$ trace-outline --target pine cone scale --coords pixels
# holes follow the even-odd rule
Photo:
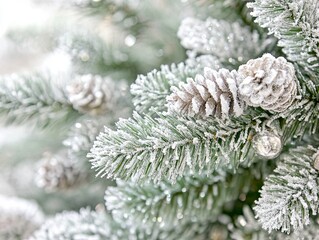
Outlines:
[[[114,93],[112,91],[113,88],[111,80],[107,78],[103,78],[99,76],[94,76],[89,74],[87,75],[77,76],[74,82],[68,85],[67,88],[68,97],[74,108],[83,113],[88,113],[92,115],[98,115],[103,114],[110,109],[113,104],[112,97]]]
[[[276,58],[269,54],[265,54],[260,58],[248,61],[246,64],[240,66],[238,71],[239,79],[239,93],[241,98],[245,101],[247,105],[255,107],[260,107],[266,110],[277,112],[283,111],[289,107],[296,97],[297,93],[296,77],[295,75],[294,66],[286,61],[283,57]]]
[[[226,69],[221,69],[217,71],[207,68],[204,69],[204,75],[197,75],[194,80],[192,79],[187,81],[187,83],[182,83],[178,88],[174,87],[171,89],[173,93],[167,98],[169,110],[192,116],[200,116],[205,118],[210,116],[221,117],[225,119],[229,117],[229,115],[234,114],[238,116],[242,114],[244,105],[242,101],[238,98],[238,94],[237,75],[235,71],[231,72]],[[197,91],[192,90],[196,87]]]

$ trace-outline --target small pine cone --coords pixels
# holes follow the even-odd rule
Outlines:
[[[67,189],[79,183],[84,177],[84,175],[76,161],[67,157],[67,154],[60,154],[52,156],[48,154],[47,156],[40,161],[38,169],[36,175],[35,182],[38,187],[45,189],[48,191],[53,191]]]
[[[104,113],[112,107],[113,103],[112,98],[113,92],[113,84],[111,80],[107,78],[103,78],[97,75],[94,76],[89,74],[76,77],[74,82],[67,86],[66,90],[68,94],[69,100],[72,104],[74,108],[81,112],[86,113],[93,115],[99,115]]]
[[[96,120],[84,120],[80,122],[75,123],[73,127],[71,129],[69,133],[69,137],[65,140],[63,142],[64,145],[69,148],[70,152],[75,153],[88,152],[90,148],[91,148],[96,137],[103,129],[103,125],[98,119]]]
[[[33,232],[41,226],[44,220],[44,215],[38,204],[32,201],[20,198],[15,197],[11,197],[0,195],[0,240],[6,240],[29,239]]]
[[[196,79],[188,78],[186,83],[182,83],[177,87],[172,87],[173,93],[167,97],[168,105],[169,109],[189,116],[197,116],[206,117],[211,116],[227,118],[231,115],[239,116],[243,113],[244,105],[239,99],[238,96],[237,75],[235,71],[230,72],[228,69],[221,69],[218,71],[208,68],[204,68],[204,76],[198,74],[195,78]]]
[[[277,112],[281,112],[287,109],[293,102],[297,95],[297,86],[294,66],[282,57],[276,58],[270,54],[265,54],[260,58],[248,61],[246,64],[240,66],[238,71],[239,79],[239,93],[241,98],[245,101],[247,105],[255,107],[260,107],[266,110]]]

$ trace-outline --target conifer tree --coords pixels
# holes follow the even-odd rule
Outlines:
[[[15,198],[3,196],[0,201],[0,239],[52,240],[57,239],[127,239],[131,240],[156,239],[197,239],[318,239],[319,173],[318,65],[319,61],[319,0],[257,0],[151,1],[123,0],[80,1],[74,0],[66,2],[54,0],[61,11],[73,11],[100,24],[109,24],[115,39],[107,39],[109,33],[94,31],[90,22],[85,28],[74,22],[62,25],[58,22],[50,29],[39,29],[39,39],[34,39],[30,30],[14,29],[6,35],[13,45],[22,46],[26,42],[47,52],[61,52],[68,57],[71,67],[62,73],[39,70],[25,74],[3,75],[0,80],[0,117],[7,125],[32,125],[36,152],[45,152],[44,143],[54,150],[41,156],[36,164],[18,159],[15,166],[6,165],[3,183],[9,183]],[[36,175],[30,175],[38,189],[28,194],[22,188],[33,184],[20,180],[19,173],[28,169]],[[19,198],[33,198],[38,204]],[[29,145],[21,142],[23,152]],[[35,216],[30,224],[25,219]],[[11,205],[6,206],[6,201],[12,201]]]

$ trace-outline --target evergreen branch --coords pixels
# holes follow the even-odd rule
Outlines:
[[[124,77],[129,79],[135,77],[138,71],[137,63],[130,58],[128,48],[124,46],[111,45],[104,42],[100,37],[95,34],[87,32],[71,32],[63,35],[59,41],[59,48],[61,49],[70,55],[74,66],[77,73],[84,74],[90,73],[91,74],[108,75],[112,77],[113,75],[118,78],[122,78]]]
[[[65,2],[61,0],[61,5],[66,7],[70,6],[77,10],[82,14],[102,18],[110,18],[111,22],[127,31],[131,32],[135,35],[141,32],[145,26],[145,20],[139,15],[141,15],[139,11],[142,7],[143,3],[129,0],[119,1],[111,0],[89,1],[80,1],[73,0]],[[119,18],[119,11],[122,14]]]
[[[271,235],[264,230],[262,228],[259,223],[256,219],[254,214],[252,210],[249,206],[245,205],[243,208],[243,214],[237,217],[236,217],[233,228],[231,228],[231,238],[234,240],[255,239],[276,239],[274,235],[275,234]]]
[[[189,240],[206,240],[210,238],[211,232],[211,228],[213,224],[209,222],[200,223],[196,222],[188,222],[178,226],[178,228],[174,228],[164,229],[159,227],[150,229],[138,229],[129,234],[128,231],[124,237],[118,239],[120,240],[124,239],[133,240],[174,240],[178,239]]]
[[[253,151],[251,151],[251,138],[254,130],[261,127],[262,120],[253,118],[259,112],[251,112],[251,115],[245,115],[235,121],[231,121],[226,123],[218,119],[214,119],[198,120],[191,118],[182,117],[159,114],[158,118],[154,119],[148,116],[143,117],[134,112],[133,119],[121,120],[117,123],[118,131],[113,131],[107,128],[98,136],[96,141],[88,156],[91,160],[92,166],[98,170],[98,175],[110,178],[117,178],[141,180],[151,179],[155,182],[160,181],[164,176],[173,182],[188,170],[195,172],[200,172],[205,168],[208,172],[221,167],[226,166],[231,169],[237,169],[239,165],[250,165],[253,161]],[[259,116],[266,117],[266,113],[259,113]]]
[[[290,108],[283,112],[277,115],[272,115],[270,122],[274,121],[275,119],[279,120],[281,127],[283,141],[288,143],[291,139],[299,137],[302,138],[306,134],[314,135],[318,130],[319,124],[318,113],[319,115],[319,104],[315,101],[304,99],[299,102],[295,102]]]
[[[181,45],[198,53],[205,54],[211,54],[216,57],[225,66],[230,66],[231,68],[235,68],[251,59],[259,56],[264,52],[268,45],[272,43],[272,39],[266,39],[260,36],[257,31],[251,31],[249,27],[243,27],[238,22],[230,23],[226,21],[213,19],[209,18],[205,21],[192,18],[187,18],[183,20],[178,31],[178,36],[181,40]]]
[[[289,233],[293,230],[301,229],[310,224],[310,216],[318,214],[318,171],[313,166],[313,156],[316,150],[311,147],[299,147],[291,150],[288,154],[283,155],[282,159],[274,171],[274,174],[269,176],[266,180],[261,192],[261,197],[256,203],[255,211],[263,228],[269,231],[274,230],[280,230]]]
[[[92,166],[98,170],[98,175],[113,178],[133,179],[139,181],[152,180],[157,183],[164,177],[173,182],[187,171],[200,172],[205,168],[210,171],[226,166],[234,171],[240,166],[249,166],[254,160],[254,152],[251,147],[251,139],[255,132],[259,132],[268,127],[272,128],[275,125],[285,144],[295,137],[302,137],[305,133],[313,134],[318,130],[319,122],[318,116],[319,106],[316,102],[308,100],[297,101],[283,113],[272,115],[260,109],[248,109],[245,114],[237,118],[233,117],[228,121],[224,122],[219,119],[208,118],[203,120],[158,113],[157,119],[147,116],[143,117],[135,113],[132,119],[122,120],[117,123],[118,131],[107,130],[99,135],[88,156],[91,160]]]
[[[68,6],[72,6],[81,9],[89,14],[95,15],[98,14],[105,15],[108,13],[114,13],[118,11],[124,11],[127,15],[131,12],[135,12],[137,10],[138,4],[133,1],[128,0],[120,1],[109,0],[95,1],[86,1],[80,2],[75,0],[71,0],[71,1],[61,3]]]
[[[317,10],[319,6],[319,0],[308,0],[296,1],[290,0],[286,1],[280,0],[258,0],[247,4],[248,7],[253,9],[252,16],[256,17],[256,22],[262,27],[269,29],[269,33],[273,33],[279,40],[278,45],[283,47],[283,51],[287,56],[288,59],[293,62],[298,62],[305,69],[315,74],[318,73],[319,59],[319,52],[318,48],[319,38],[317,32],[317,28],[319,21]],[[318,80],[314,79],[315,83],[318,84]]]
[[[146,75],[139,75],[137,78],[135,83],[131,85],[131,93],[134,97],[133,102],[137,111],[146,113],[152,111],[157,112],[161,112],[166,110],[166,97],[171,93],[169,89],[173,86],[177,86],[181,82],[186,82],[187,77],[194,77],[200,70],[198,66],[190,67],[182,63],[177,65],[173,64],[169,67],[168,65],[163,65],[160,70],[154,70]]]
[[[119,182],[118,187],[109,187],[105,193],[106,206],[112,213],[113,217],[117,219],[122,219],[133,227],[137,225],[137,222],[142,225],[138,227],[145,227],[150,223],[151,225],[158,224],[163,228],[167,228],[179,225],[186,221],[194,221],[199,222],[214,221],[222,211],[225,204],[237,199],[244,190],[244,188],[250,185],[252,177],[248,170],[243,170],[234,175],[222,173],[217,173],[208,175],[187,175],[178,179],[175,185],[167,181],[163,181],[157,185],[150,184],[140,185],[133,183],[129,183]],[[133,207],[135,211],[128,215],[128,220],[124,217]]]
[[[194,0],[189,0],[186,4],[191,4],[195,7],[197,11],[201,11],[204,13],[198,15],[210,16],[215,19],[223,19],[229,21],[239,21],[246,25],[251,27],[252,29],[256,29],[256,27],[251,16],[250,17],[249,11],[246,6],[247,1],[248,2],[252,0],[200,0],[202,1]]]
[[[26,75],[19,75],[3,76],[0,80],[0,113],[7,124],[21,124],[27,122],[33,122],[38,127],[43,128],[53,124],[69,122],[80,116],[78,112],[74,110],[68,101],[66,96],[62,89],[59,87],[57,82],[53,83],[53,76],[37,73],[38,74]]]
[[[243,209],[243,214],[237,217],[235,221],[235,226],[230,227],[231,234],[231,238],[234,240],[257,239],[262,239],[285,240],[295,239],[302,240],[318,240],[319,232],[318,227],[318,223],[317,223],[311,219],[311,224],[304,229],[296,231],[290,234],[286,234],[281,232],[272,231],[274,232],[269,233],[263,229],[261,225],[257,220],[255,216],[250,207],[246,205]]]
[[[303,229],[298,231],[294,231],[292,234],[288,235],[282,233],[278,235],[277,239],[280,240],[300,239],[301,240],[318,240],[319,238],[319,226],[317,221],[311,221],[310,225]]]
[[[65,212],[58,214],[53,218],[47,220],[34,234],[29,240],[45,240],[68,239],[94,239],[98,240],[109,239],[112,235],[111,229],[108,225],[108,219],[106,214],[92,211],[88,209],[81,209],[79,213],[75,212]]]
[[[102,212],[97,212],[86,209],[82,209],[78,212],[65,212],[58,214],[53,218],[47,220],[33,235],[29,240],[45,240],[68,239],[86,239],[103,240],[108,239],[117,240],[121,240],[125,239],[130,240],[173,240],[177,239],[190,240],[206,240],[209,236],[212,223],[207,222],[201,223],[188,222],[179,226],[179,228],[161,229],[163,228],[149,229],[137,229],[133,230],[128,228],[128,227],[117,222],[110,216]]]

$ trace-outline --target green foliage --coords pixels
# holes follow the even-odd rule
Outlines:
[[[91,160],[92,166],[98,170],[98,175],[113,178],[134,179],[138,181],[152,180],[157,183],[164,177],[173,182],[187,171],[200,172],[204,169],[211,171],[218,168],[225,167],[236,170],[240,165],[248,166],[254,161],[251,145],[251,139],[254,129],[260,127],[261,121],[254,120],[253,113],[231,122],[226,123],[218,119],[197,120],[193,118],[189,118],[174,116],[160,113],[158,118],[152,118],[148,116],[143,117],[135,113],[133,119],[121,120],[117,123],[118,130],[114,131],[106,128],[105,131],[98,136],[96,141],[88,156]],[[268,115],[260,114],[264,117]]]
[[[82,119],[73,125],[68,133],[68,138],[63,141],[63,143],[68,149],[70,155],[81,159],[81,158],[85,159],[84,157],[89,151],[92,146],[95,139],[99,132],[103,129],[103,125],[101,122],[93,120],[86,119]],[[101,120],[103,119],[98,119]]]
[[[1,77],[0,82],[0,114],[7,124],[15,124],[32,123],[41,128],[58,124],[65,124],[80,116],[78,112],[74,110],[69,103],[63,90],[58,83],[53,80],[53,76],[51,74],[38,73],[30,75],[10,75]]]
[[[225,67],[230,69],[237,68],[242,64],[253,58],[255,58],[263,54],[269,46],[273,45],[274,39],[268,38],[264,35],[259,34],[256,30],[252,30],[248,27],[244,26],[237,22],[231,22],[223,20],[219,20],[208,18],[204,21],[194,18],[187,18],[182,21],[177,34],[181,41],[182,46],[195,52],[201,54],[210,54],[218,59]]]
[[[198,71],[195,67],[189,67],[182,63],[177,65],[173,64],[170,67],[166,65],[161,66],[161,70],[154,70],[146,75],[139,75],[135,83],[131,85],[131,92],[134,97],[133,99],[133,103],[137,111],[145,113],[152,112],[161,112],[167,110],[166,103],[166,98],[170,93],[170,89],[172,86],[176,86],[181,82],[186,82],[188,77],[194,77]]]
[[[205,168],[210,171],[226,166],[231,169],[237,169],[239,165],[248,166],[254,161],[254,152],[251,147],[251,139],[254,133],[269,127],[277,129],[282,137],[285,143],[290,141],[292,137],[302,136],[307,133],[314,133],[318,128],[318,106],[314,101],[304,100],[294,104],[282,114],[271,115],[264,111],[257,109],[251,109],[244,115],[225,122],[219,119],[208,118],[204,120],[175,116],[168,114],[158,114],[158,118],[152,118],[147,115],[143,117],[135,113],[133,119],[122,120],[117,123],[118,131],[107,130],[99,135],[95,144],[88,155],[94,168],[98,169],[98,175],[114,178],[133,179],[140,181],[151,180],[157,182],[164,177],[174,182],[177,178],[187,171],[200,172]]]
[[[145,26],[145,22],[143,20],[140,15],[141,8],[143,4],[141,2],[132,0],[117,1],[113,0],[103,0],[97,1],[91,0],[85,1],[81,1],[71,0],[73,1],[62,2],[63,5],[71,6],[77,10],[79,10],[82,14],[86,14],[91,16],[110,19],[112,23],[118,26],[124,30],[132,33],[135,35],[141,32]]]
[[[113,44],[108,44],[98,36],[92,32],[69,32],[62,36],[59,41],[59,48],[68,53],[71,57],[74,69],[77,73],[82,74],[90,73],[91,74],[96,74],[114,76],[118,78],[126,78],[130,79],[137,75],[137,63],[132,60],[129,56],[128,48],[124,46]]]
[[[165,228],[177,227],[186,222],[202,222],[215,221],[223,209],[224,205],[238,198],[240,194],[247,190],[253,177],[248,170],[241,169],[238,173],[234,175],[217,172],[213,174],[192,175],[188,175],[181,177],[173,184],[167,181],[163,181],[156,185],[150,184],[139,185],[132,183],[119,182],[117,187],[109,187],[106,192],[105,197],[107,207],[112,213],[114,218],[123,220],[133,227],[146,228],[151,226]]]
[[[107,217],[104,213],[100,213],[92,211],[88,209],[81,209],[79,213],[73,212],[66,212],[58,214],[53,218],[48,220],[42,225],[40,229],[35,232],[33,236],[29,240],[45,240],[68,239],[94,239],[101,240],[109,238],[111,235],[111,230],[108,225]]]
[[[249,13],[249,9],[246,8],[246,3],[252,0],[200,0],[202,1],[194,0],[190,0],[186,3],[192,5],[193,8],[196,8],[198,15],[205,17],[210,16],[216,19],[222,19],[230,21],[238,21],[247,25],[255,28],[253,20]]]
[[[65,212],[58,214],[53,218],[47,220],[33,235],[29,240],[54,240],[59,239],[63,240],[76,239],[86,239],[103,240],[108,239],[117,240],[121,240],[125,239],[130,240],[173,240],[177,239],[190,240],[205,240],[209,237],[212,224],[208,222],[204,224],[189,222],[185,223],[177,228],[164,229],[160,228],[152,229],[144,229],[130,230],[128,227],[117,222],[110,216],[103,212],[98,212],[87,209],[82,209],[78,212]]]
[[[306,71],[314,74],[318,74],[319,54],[318,47],[319,39],[317,31],[317,28],[319,20],[317,11],[319,2],[318,0],[306,0],[296,1],[290,0],[286,1],[278,0],[257,0],[251,3],[248,3],[248,7],[253,9],[252,14],[256,19],[256,21],[261,27],[268,28],[269,32],[274,34],[279,39],[278,46],[283,47],[283,51],[287,56],[290,61],[299,63]],[[318,79],[313,79],[316,84],[318,84]]]
[[[317,215],[318,211],[318,171],[313,167],[314,155],[316,151],[313,147],[298,147],[290,150],[289,153],[283,155],[274,173],[267,178],[261,191],[261,197],[256,203],[255,211],[263,228],[270,231],[273,230],[280,230],[289,233],[293,230],[301,229],[310,224],[311,215]]]

